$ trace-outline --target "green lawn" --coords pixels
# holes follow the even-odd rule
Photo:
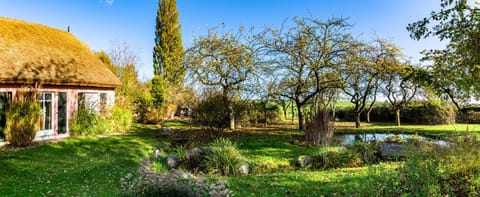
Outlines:
[[[137,125],[131,133],[102,137],[84,137],[73,139],[66,139],[60,142],[40,143],[33,147],[21,149],[10,149],[0,148],[0,196],[120,196],[120,179],[128,173],[134,172],[142,158],[151,154],[156,147],[162,147],[170,142],[161,138],[157,138],[155,134],[159,127],[153,126]],[[283,128],[247,129],[237,132],[225,134],[240,144],[240,150],[245,160],[252,164],[254,174],[246,176],[226,177],[220,178],[229,180],[232,189],[240,196],[298,196],[352,196],[358,191],[367,189],[364,183],[367,178],[368,167],[310,171],[293,168],[294,160],[302,155],[311,155],[327,149],[338,149],[338,147],[314,147],[291,144],[292,141],[302,139],[302,134],[284,124]],[[382,124],[356,129],[344,126],[339,128],[337,132],[417,132],[429,135],[442,135],[454,133],[472,133],[479,134],[480,125],[419,126],[409,125],[398,127]],[[170,121],[162,125],[179,129],[189,128],[185,123]]]
[[[391,123],[374,123],[367,126],[365,122],[361,124],[364,125],[357,129],[352,127],[353,123],[347,125],[349,126],[341,126],[336,128],[337,133],[416,133],[427,136],[442,137],[451,135],[466,134],[473,134],[480,135],[480,124],[462,124],[440,125],[410,125],[406,124],[399,127]],[[338,123],[344,125],[346,123]]]
[[[120,196],[120,178],[136,170],[142,158],[152,153],[155,147],[161,146],[166,142],[154,137],[155,127],[143,127],[137,127],[133,133],[106,137],[85,137],[74,139],[68,139],[58,142],[39,144],[35,147],[13,150],[0,149],[0,196]]]

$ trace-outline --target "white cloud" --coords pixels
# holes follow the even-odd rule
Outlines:
[[[112,6],[115,0],[105,0],[106,3],[110,6]]]

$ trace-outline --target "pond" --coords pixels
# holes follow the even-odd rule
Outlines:
[[[350,145],[354,143],[355,142],[365,142],[378,141],[382,141],[391,136],[393,136],[397,135],[405,141],[411,136],[415,134],[403,134],[381,133],[369,133],[367,134],[339,134],[334,136],[333,139],[333,144],[339,145],[341,146]],[[420,140],[431,141],[439,145],[448,146],[449,143],[445,141],[431,138],[423,136],[419,136]]]

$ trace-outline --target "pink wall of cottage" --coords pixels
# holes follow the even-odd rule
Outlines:
[[[67,134],[69,134],[69,123],[73,114],[77,110],[78,102],[78,93],[107,93],[107,106],[114,106],[115,96],[114,89],[112,88],[91,87],[73,86],[46,85],[43,85],[39,90],[40,92],[49,93],[53,93],[53,125],[52,129],[54,133],[54,135],[58,135],[57,131],[58,129],[58,115],[57,111],[58,107],[58,97],[59,93],[64,92],[67,94]],[[15,96],[17,89],[22,87],[25,85],[11,84],[0,84],[0,92],[12,92],[12,97],[16,97]]]

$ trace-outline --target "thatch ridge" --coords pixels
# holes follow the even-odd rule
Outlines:
[[[11,83],[20,84],[37,83],[55,85],[71,85],[101,87],[117,87],[121,85],[118,79],[93,53],[88,46],[80,41],[70,33],[42,25],[19,20],[0,17],[0,83]]]

